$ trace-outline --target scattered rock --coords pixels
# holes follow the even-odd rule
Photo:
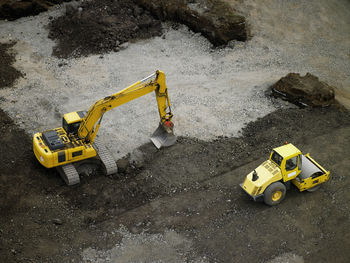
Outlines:
[[[298,105],[305,105],[317,107],[323,107],[331,105],[335,102],[335,97],[334,88],[330,86],[324,82],[320,81],[317,77],[309,73],[308,73],[303,77],[296,73],[289,73],[288,75],[282,78],[276,83],[271,87],[274,96],[281,97],[289,101]]]
[[[127,159],[120,159],[115,163],[117,163],[118,171],[122,173],[126,172],[127,169],[129,165],[129,163]]]
[[[130,163],[131,163],[137,168],[142,168],[144,164],[145,158],[145,157],[142,151],[138,149],[134,149],[130,155]]]
[[[193,31],[202,33],[212,43],[216,46],[227,44],[230,40],[236,40],[243,41],[247,40],[247,28],[245,18],[237,14],[237,12],[226,2],[222,0],[151,0],[134,0],[140,5],[154,14],[158,18],[162,20],[172,20],[186,25]]]
[[[62,225],[63,223],[63,221],[61,219],[57,218],[53,219],[52,222],[56,225]]]
[[[130,43],[126,42],[124,43],[119,46],[121,50],[122,49],[126,49],[129,45],[129,44]]]

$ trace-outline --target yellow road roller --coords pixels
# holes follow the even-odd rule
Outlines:
[[[273,206],[278,204],[286,197],[286,190],[290,188],[292,182],[301,192],[306,190],[312,192],[318,189],[321,184],[329,180],[331,172],[326,170],[312,158],[311,158],[309,153],[304,155],[299,149],[290,143],[273,149],[269,159],[264,162],[253,171],[248,174],[243,183],[239,185],[246,193],[252,197],[254,201],[262,200],[268,205]]]

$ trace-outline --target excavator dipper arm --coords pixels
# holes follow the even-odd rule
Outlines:
[[[88,142],[93,143],[99,128],[104,113],[114,108],[154,91],[156,96],[160,118],[160,125],[156,131],[152,136],[151,139],[159,149],[162,146],[169,146],[175,143],[176,138],[173,134],[172,114],[170,108],[170,102],[165,82],[165,74],[161,71],[158,70],[153,74],[112,95],[99,100],[91,106],[80,125],[78,132],[78,136]],[[154,142],[158,140],[158,144]],[[155,134],[158,131],[156,135]]]

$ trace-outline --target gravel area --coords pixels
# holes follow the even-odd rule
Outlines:
[[[280,67],[280,59],[272,54],[266,55],[261,52],[264,48],[254,48],[251,43],[237,43],[234,48],[212,50],[209,42],[199,34],[194,34],[183,25],[176,29],[165,23],[163,36],[130,44],[126,49],[116,53],[112,52],[101,56],[92,56],[75,59],[58,59],[49,55],[54,43],[47,39],[48,31],[44,28],[50,16],[58,15],[63,10],[55,10],[32,18],[24,18],[14,22],[0,23],[2,39],[6,37],[17,40],[17,45],[13,48],[18,51],[16,67],[21,71],[26,73],[26,77],[20,80],[15,89],[3,89],[0,94],[4,98],[0,105],[26,130],[30,133],[55,127],[60,125],[61,114],[76,110],[85,110],[98,99],[111,94],[160,69],[166,73],[170,98],[173,108],[176,135],[195,137],[206,140],[211,140],[218,136],[237,136],[240,129],[248,122],[263,116],[275,110],[276,106],[265,96],[264,90],[280,76],[288,72]],[[113,153],[116,160],[148,141],[149,137],[158,125],[158,113],[153,93],[125,105],[106,114],[99,135]]]
[[[205,257],[201,258],[191,256],[192,242],[176,232],[172,230],[168,230],[161,234],[152,234],[145,232],[134,234],[129,232],[127,228],[122,226],[109,234],[114,235],[121,235],[121,242],[110,249],[106,250],[101,250],[90,248],[85,249],[82,253],[82,258],[84,263],[92,262],[96,263],[115,262],[140,262],[140,258],[144,262],[163,262],[174,263],[179,262],[202,263],[210,262]],[[106,232],[105,235],[109,235]]]

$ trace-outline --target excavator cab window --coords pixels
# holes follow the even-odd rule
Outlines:
[[[68,135],[69,134],[77,134],[78,132],[78,130],[80,126],[81,122],[77,122],[69,124],[67,122],[64,117],[62,121],[62,126]]]

